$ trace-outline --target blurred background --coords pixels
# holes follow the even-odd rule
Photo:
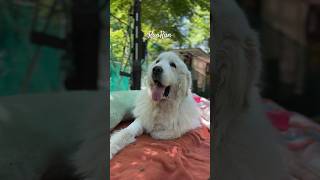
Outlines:
[[[320,29],[320,1],[312,0],[237,0],[240,6],[244,9],[251,24],[259,34],[261,42],[261,48],[264,66],[263,73],[263,82],[262,86],[263,90],[263,96],[273,100],[291,111],[295,111],[311,117],[315,121],[320,122]]]
[[[181,55],[192,73],[193,79],[193,91],[200,95],[209,98],[209,84],[210,78],[209,74],[210,52],[209,46],[210,26],[210,0],[204,0],[193,1],[185,0],[172,0],[162,1],[144,0],[140,2],[139,0],[110,0],[110,85],[110,91],[114,91],[134,89],[140,89],[144,87],[142,79],[147,69],[149,63],[153,61],[162,51],[174,50]],[[172,34],[172,38],[155,38],[151,39],[146,37],[151,32],[160,34],[161,31]]]
[[[105,31],[106,27],[105,19],[106,9],[106,0],[100,0],[90,1],[84,0],[0,0],[0,95],[11,95],[23,93],[51,92],[86,89],[87,90],[96,90],[106,87],[106,57],[107,53],[105,45],[106,41]]]
[[[5,180],[9,179],[16,180],[22,179],[29,180],[39,179],[44,180],[54,179],[65,180],[78,179],[73,162],[74,154],[79,150],[79,146],[84,140],[85,135],[93,126],[101,128],[104,133],[108,126],[105,97],[107,84],[107,78],[106,17],[107,4],[105,0],[0,0],[0,147],[0,179]],[[98,147],[107,149],[107,145]],[[92,145],[91,149],[98,148]]]
[[[160,52],[167,50],[176,50],[185,58],[193,75],[194,89],[198,94],[207,96],[208,92],[210,53],[208,45],[210,24],[209,12],[210,4],[209,0],[190,1],[186,0],[169,0],[164,3],[160,1],[144,0],[138,7],[135,0],[110,0],[110,34],[111,48],[107,51],[106,44],[106,0],[100,0],[92,1],[80,0],[0,0],[0,95],[13,95],[23,93],[53,92],[73,90],[94,90],[106,88],[106,57],[110,53],[110,91],[118,90],[141,89],[141,80],[148,65]],[[161,31],[172,34],[172,38],[162,39],[145,39],[146,34],[152,31],[157,34]],[[139,52],[134,48],[135,33],[139,36],[138,42]],[[135,22],[134,13],[139,13],[139,23]],[[139,29],[136,33],[134,26],[139,24]],[[134,62],[135,51],[139,60]],[[156,6],[157,12],[153,10]]]

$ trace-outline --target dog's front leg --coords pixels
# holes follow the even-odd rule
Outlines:
[[[119,151],[129,144],[135,141],[135,137],[141,135],[143,132],[143,128],[139,120],[137,119],[127,127],[116,132],[111,135],[110,142],[110,161],[114,155]]]

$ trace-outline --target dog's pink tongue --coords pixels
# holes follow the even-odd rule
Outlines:
[[[154,86],[152,89],[152,99],[155,101],[160,101],[164,93],[165,88],[163,87]]]

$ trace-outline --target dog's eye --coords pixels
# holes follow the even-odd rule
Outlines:
[[[157,59],[156,64],[160,62],[160,60],[158,60]]]
[[[176,68],[176,64],[172,62],[171,61],[170,66]]]

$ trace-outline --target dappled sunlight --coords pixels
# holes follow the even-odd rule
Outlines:
[[[187,143],[192,140],[192,136],[185,136],[186,139],[182,141],[177,141],[168,142],[151,140],[150,137],[142,137],[138,138],[135,145],[130,146],[118,155],[119,161],[115,161],[111,169],[111,179],[131,179],[146,180],[151,178],[149,177],[157,177],[161,179],[171,178],[172,179],[185,179],[184,177],[192,176],[196,179],[205,179],[201,177],[208,177],[210,166],[210,147],[203,144],[209,143],[210,139],[206,138],[198,144],[194,143]],[[203,128],[199,134],[201,136],[210,136],[206,128]],[[191,132],[192,135],[197,134],[198,136],[198,132]],[[179,172],[178,175],[174,172]]]
[[[133,175],[133,179],[146,180],[147,179],[144,174],[140,173],[136,173],[134,174]],[[149,177],[149,179],[150,179],[150,178]]]
[[[121,167],[121,163],[117,162],[116,161],[115,165],[111,166],[110,169],[113,170],[119,169]]]
[[[210,134],[207,128],[203,127],[190,132],[179,139],[173,140],[153,140],[150,136],[145,134],[137,138],[136,142],[123,149],[123,151],[117,155],[111,164],[110,173],[110,177],[115,180],[118,179],[129,180],[133,179],[142,180],[146,180],[155,177],[154,179],[185,179],[185,177],[193,176],[196,179],[205,179],[208,175],[210,171]]]
[[[159,154],[158,152],[153,150],[149,148],[145,148],[144,150],[144,154],[152,156],[155,156]]]
[[[143,155],[141,158],[142,160],[146,161],[147,159],[147,157]]]
[[[175,158],[177,156],[178,152],[178,148],[179,147],[175,146],[168,152],[165,153],[168,154],[170,157]]]

